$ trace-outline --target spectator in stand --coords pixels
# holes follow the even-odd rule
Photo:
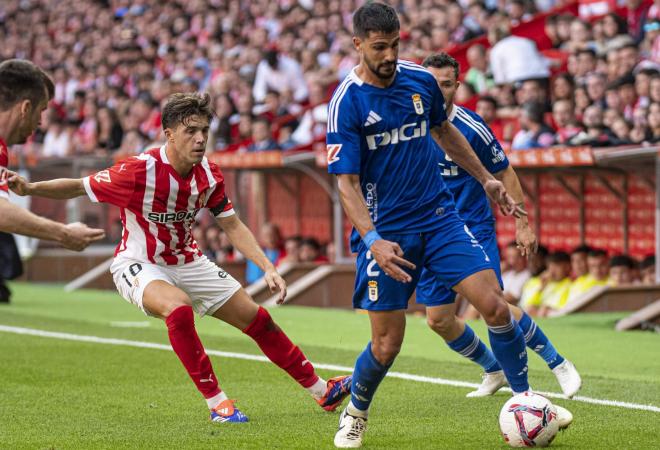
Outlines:
[[[471,84],[478,95],[488,91],[494,87],[494,82],[491,75],[488,72],[488,61],[486,49],[483,45],[477,44],[468,48],[467,53],[467,57],[469,68],[465,76],[465,82]]]
[[[60,158],[68,156],[71,152],[72,140],[72,135],[74,130],[73,126],[68,126],[65,119],[61,117],[52,109],[48,115],[48,123],[43,145],[42,154],[45,157],[55,157]]]
[[[651,102],[660,102],[660,73],[651,77],[649,94]]]
[[[552,101],[563,100],[573,100],[574,95],[575,83],[574,79],[569,73],[565,72],[557,75],[554,79],[552,85]]]
[[[286,238],[284,242],[284,250],[285,254],[280,260],[281,263],[297,263],[301,262],[300,251],[301,250],[302,238],[301,236],[295,235]]]
[[[98,133],[98,146],[108,152],[113,152],[120,148],[124,133],[116,113],[114,110],[108,107],[102,107],[97,111]]]
[[[629,136],[631,141],[634,143],[639,144],[650,141],[651,135],[648,125],[648,108],[639,107],[634,111],[633,116],[633,127],[630,132]]]
[[[635,87],[635,79],[631,72],[630,74],[625,75],[618,80],[615,85],[617,89],[618,98],[620,99],[621,103],[620,108],[625,118],[629,120],[632,119],[634,110],[637,103],[637,99]]]
[[[508,269],[502,273],[502,277],[504,296],[508,303],[515,305],[519,303],[522,293],[523,286],[531,277],[531,273],[528,268],[526,259],[521,254],[516,242],[514,241],[508,244],[505,250],[504,256]]]
[[[590,48],[581,48],[575,52],[575,69],[573,76],[577,83],[582,84],[586,83],[587,75],[595,71],[597,67],[597,60],[595,51]]]
[[[656,282],[655,263],[655,255],[649,255],[642,260],[640,264],[641,278],[642,284],[647,285],[654,285],[659,284]]]
[[[232,117],[238,112],[231,98],[228,94],[220,94],[215,99],[214,105],[215,109],[215,114],[211,121],[208,145],[208,149],[219,151],[224,150],[231,143],[233,134],[238,132],[236,128],[237,121]]]
[[[256,118],[252,125],[252,143],[247,146],[247,151],[254,152],[280,150],[278,143],[273,139],[270,127],[270,124],[268,120],[264,118]]]
[[[261,228],[260,239],[260,243],[264,252],[270,261],[276,266],[278,262],[283,253],[281,233],[278,226],[272,223],[264,223]],[[250,260],[248,260],[246,264],[246,283],[251,284],[259,280],[263,277],[264,273],[259,267]]]
[[[575,117],[574,111],[574,107],[571,101],[562,99],[554,102],[552,114],[554,123],[556,127],[555,140],[557,144],[566,145],[570,139],[579,133],[582,129],[579,125]]]
[[[635,68],[639,62],[639,49],[637,44],[631,42],[624,45],[620,47],[617,53],[618,55],[619,71],[618,73],[620,77],[630,74]]]
[[[539,52],[535,42],[529,39],[517,36],[512,36],[509,29],[506,25],[500,24],[489,29],[488,38],[492,46],[490,50],[490,67],[494,81],[497,85],[532,79],[548,79],[550,74],[546,60]]]
[[[592,39],[591,25],[587,22],[576,18],[570,23],[570,36],[568,41],[563,44],[560,48],[570,53],[577,52],[588,49],[594,50],[594,64],[595,62],[595,51],[593,44],[591,43]]]
[[[232,137],[232,141],[229,145],[225,147],[224,151],[230,152],[241,151],[246,151],[253,142],[252,138],[254,117],[249,113],[243,113],[239,115],[236,127],[236,134]]]
[[[649,8],[648,2],[643,0],[625,0],[627,18],[628,32],[637,42],[641,42],[643,35],[643,27]]]
[[[287,124],[283,126],[279,129],[277,141],[278,145],[281,150],[289,150],[298,147],[300,144],[293,139],[293,130],[291,126]]]
[[[308,90],[300,64],[290,57],[280,53],[276,45],[270,45],[264,55],[264,57],[259,63],[256,70],[253,92],[253,95],[256,102],[261,103],[265,100],[266,95],[269,89],[281,92],[286,89],[290,89],[293,93],[293,98],[298,102],[302,102],[308,98]]]
[[[567,253],[560,251],[548,255],[548,268],[546,273],[541,278],[541,290],[535,298],[531,298],[524,307],[529,314],[543,317],[547,316],[550,312],[560,310],[566,305],[570,288],[572,281],[570,277],[571,268],[570,257]]]
[[[542,278],[547,269],[547,258],[549,253],[547,248],[545,246],[539,245],[536,252],[529,255],[527,259],[527,266],[531,276],[523,286],[518,306],[524,309],[524,305],[540,294],[543,285],[542,282]]]
[[[641,51],[644,58],[656,64],[660,63],[660,20],[656,18],[644,25],[645,36],[643,41],[640,46]]]
[[[637,96],[637,102],[634,108],[641,107],[648,107],[650,103],[650,87],[652,78],[660,73],[656,68],[649,68],[641,68],[635,75],[635,92]]]
[[[497,102],[492,96],[481,96],[478,100],[475,109],[476,113],[480,115],[485,122],[491,129],[498,140],[502,142],[510,142],[511,139],[510,132],[505,132],[505,126],[502,120],[497,117]]]
[[[586,87],[580,86],[575,88],[574,93],[575,115],[577,119],[581,121],[583,118],[584,112],[587,107],[591,105],[591,101],[588,95]]]
[[[320,252],[322,248],[317,239],[310,237],[303,239],[300,246],[300,262],[311,262],[319,264],[326,263],[328,262],[328,258]]]
[[[544,117],[543,107],[537,103],[533,102],[529,102],[522,105],[520,117],[520,131],[513,137],[512,150],[523,150],[537,148],[548,147],[554,144],[554,132],[544,121]]]
[[[316,82],[310,89],[310,108],[303,115],[298,126],[291,136],[294,141],[301,145],[307,145],[320,140],[325,140],[326,127],[328,114],[328,105],[326,101],[325,88]]]
[[[654,102],[650,104],[648,111],[648,123],[650,131],[650,136],[648,142],[655,144],[660,143],[660,103]]]
[[[605,107],[606,76],[599,72],[593,72],[588,74],[586,80],[586,87],[588,96],[591,103],[597,105],[601,107]]]
[[[588,252],[586,260],[588,271],[587,275],[575,279],[570,287],[567,303],[574,301],[579,298],[592,289],[597,286],[604,286],[608,284],[608,274],[607,253],[603,250],[597,249],[593,249]]]
[[[587,261],[588,255],[591,250],[589,246],[585,245],[577,246],[570,254],[571,270],[571,276],[575,281],[583,279],[588,276],[588,265]]]
[[[620,145],[626,145],[632,143],[630,136],[630,133],[632,129],[632,125],[627,120],[620,116],[614,119],[610,127],[616,139]]]
[[[606,146],[617,143],[616,139],[609,129],[603,124],[603,109],[599,106],[594,104],[588,107],[585,111],[582,120],[585,130],[574,136],[569,142],[570,145],[581,145]]]
[[[627,255],[619,255],[612,257],[609,263],[609,281],[610,285],[615,286],[630,285],[633,281],[632,274],[634,267],[634,260]]]
[[[519,84],[516,94],[517,103],[521,105],[528,102],[533,102],[542,106],[544,111],[545,112],[550,110],[550,105],[549,103],[546,89],[543,83],[538,80],[525,80]]]

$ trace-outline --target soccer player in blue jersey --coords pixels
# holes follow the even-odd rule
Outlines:
[[[469,393],[467,397],[479,397],[493,394],[506,384],[506,379],[495,357],[468,325],[456,317],[455,292],[443,286],[428,270],[424,269],[417,287],[417,302],[425,305],[429,326],[445,340],[451,349],[482,366],[485,372],[483,383],[476,391]],[[445,53],[428,56],[422,64],[434,75],[444,96],[448,119],[466,138],[484,166],[500,180],[520,208],[524,208],[524,196],[517,176],[505,155],[500,144],[488,126],[479,115],[468,109],[454,105],[453,100],[460,83],[458,79],[459,65],[455,59]],[[495,232],[495,223],[489,202],[480,184],[464,170],[455,164],[439,147],[441,154],[440,171],[447,186],[453,195],[458,212],[488,255],[501,286],[500,259]],[[573,364],[558,354],[553,345],[533,320],[518,307],[510,305],[511,310],[523,333],[527,346],[541,356],[555,375],[565,395],[572,398],[581,386],[581,378]],[[516,217],[516,242],[523,255],[535,252],[537,245],[537,240],[524,214]]]
[[[481,314],[488,326],[491,346],[513,391],[522,392],[529,390],[527,378],[527,357],[523,334],[511,315],[488,256],[458,215],[451,195],[438,172],[441,155],[434,140],[462,167],[482,185],[486,193],[508,213],[520,212],[500,182],[482,165],[465,138],[447,119],[444,109],[444,99],[437,83],[430,72],[418,65],[398,60],[399,22],[394,8],[378,3],[368,3],[357,10],[353,16],[354,44],[361,61],[337,88],[329,105],[327,141],[329,172],[337,175],[338,187],[344,208],[354,227],[350,245],[357,254],[356,286],[353,299],[354,307],[368,310],[371,326],[371,341],[355,362],[351,401],[342,413],[334,442],[338,448],[360,447],[366,427],[369,407],[376,390],[400,350],[405,330],[405,310],[424,267],[443,284],[467,298]]]

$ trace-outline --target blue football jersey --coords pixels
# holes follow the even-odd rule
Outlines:
[[[439,165],[443,179],[453,195],[458,212],[473,233],[478,234],[481,230],[491,232],[494,225],[494,219],[491,209],[489,200],[481,184],[462,168],[454,163],[451,158],[438,146],[441,154],[441,161]],[[500,144],[488,126],[479,115],[468,109],[454,105],[448,119],[465,137],[486,169],[494,174],[503,170],[509,166],[509,162]]]
[[[381,88],[364,83],[353,70],[335,91],[328,107],[327,142],[329,174],[359,174],[362,191],[374,225],[379,233],[417,233],[438,229],[441,216],[455,209],[452,198],[437,170],[441,155],[429,131],[445,121],[444,99],[435,79],[424,67],[400,59],[393,82],[388,88]],[[354,229],[352,240],[353,251],[360,238]]]

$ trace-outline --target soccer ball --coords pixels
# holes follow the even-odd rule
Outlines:
[[[499,423],[501,432],[506,442],[512,447],[547,447],[555,437],[558,431],[558,424],[556,407],[546,398],[537,394],[526,392],[514,396],[506,402],[500,412]]]

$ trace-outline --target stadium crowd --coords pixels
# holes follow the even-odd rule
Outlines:
[[[0,5],[0,59],[25,56],[49,71],[56,82],[56,97],[41,130],[27,150],[48,157],[94,154],[135,154],[161,138],[160,107],[166,97],[174,91],[211,91],[217,112],[208,147],[220,151],[253,151],[296,148],[324,140],[327,98],[358,60],[352,47],[350,25],[351,13],[361,1],[265,0],[130,1],[126,0],[90,1],[7,0]],[[511,28],[566,1],[560,0],[509,0],[495,1],[403,0],[392,2],[399,11],[402,25],[401,58],[419,61],[432,52],[445,50],[479,36],[487,35],[491,49],[476,44],[468,50],[469,67],[464,67],[464,82],[458,94],[458,102],[472,104],[489,123],[498,137],[516,150],[553,145],[609,145],[660,141],[660,1],[626,0],[624,17],[612,12],[602,17],[591,17],[589,8],[581,8],[582,18],[567,14],[549,15],[544,29],[561,57],[547,60],[531,40],[510,35]]]

